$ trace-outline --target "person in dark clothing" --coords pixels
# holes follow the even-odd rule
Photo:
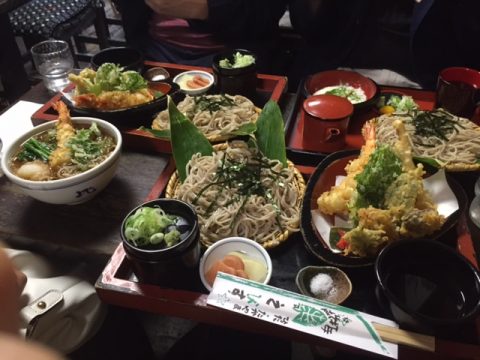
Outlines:
[[[372,69],[388,69],[398,73],[428,89],[434,89],[438,73],[444,67],[455,66],[480,67],[480,23],[477,16],[480,11],[480,2],[476,0],[461,0],[457,1],[441,0],[401,0],[397,1],[367,0],[291,0],[290,5],[290,14],[293,27],[306,41],[306,46],[299,52],[291,73],[292,77],[298,79],[314,72],[341,67]]]
[[[149,59],[159,61],[200,66],[211,66],[213,56],[228,48],[245,48],[257,54],[259,71],[266,71],[275,59],[275,54],[279,41],[279,33],[278,24],[279,20],[286,10],[287,0],[188,0],[184,1],[170,0],[148,0],[144,3],[125,0],[114,0],[122,15],[127,43],[138,48],[144,52]]]

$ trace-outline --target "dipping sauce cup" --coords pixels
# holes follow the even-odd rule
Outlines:
[[[436,97],[436,108],[443,108],[453,114],[462,117],[470,119],[478,123],[480,119],[480,72],[476,70],[464,67],[451,67],[442,70],[439,74],[437,82]]]
[[[308,150],[328,153],[340,150],[345,146],[346,135],[350,118],[353,112],[354,108],[351,102],[345,98],[333,95],[316,95],[307,98],[303,104],[304,115],[303,144],[304,148]]]

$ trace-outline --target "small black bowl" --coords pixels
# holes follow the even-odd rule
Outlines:
[[[454,249],[437,241],[424,240],[403,240],[391,243],[384,248],[377,257],[375,264],[375,272],[378,282],[377,297],[380,303],[386,304],[395,319],[403,328],[438,335],[445,335],[457,331],[458,327],[475,319],[480,313],[480,274],[472,264]]]
[[[129,212],[122,223],[120,232],[124,249],[127,257],[131,263],[133,271],[140,282],[175,288],[186,288],[199,282],[198,267],[200,258],[199,227],[197,215],[192,206],[180,200],[162,198],[143,203]],[[125,238],[124,232],[126,220],[141,207],[153,207],[158,206],[168,214],[178,216],[180,219],[178,224],[181,234],[181,238],[180,242],[173,246],[165,248],[158,248],[154,246],[144,247],[137,247]]]
[[[111,47],[102,50],[92,56],[91,61],[91,65],[94,70],[97,70],[102,64],[107,63],[113,63],[122,66],[126,70],[132,70],[137,71],[141,73],[143,69],[144,64],[144,57],[141,51],[134,48],[126,47]]]
[[[216,55],[213,59],[212,65],[215,81],[215,88],[217,92],[232,95],[242,95],[252,100],[254,97],[256,92],[257,76],[257,58],[255,54],[247,50],[241,49],[235,49]],[[236,68],[225,68],[220,65],[220,60],[227,59],[231,62],[233,62],[235,53],[253,56],[254,62],[247,66]]]

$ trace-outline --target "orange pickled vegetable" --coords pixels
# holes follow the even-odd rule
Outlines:
[[[219,260],[214,263],[210,269],[206,272],[205,277],[208,283],[212,286],[218,272],[220,271],[228,274],[235,275],[236,271],[235,269],[227,265],[222,261],[224,260]]]
[[[216,261],[205,274],[206,280],[212,287],[218,271],[248,279],[248,275],[245,273],[244,269],[245,267],[243,261],[240,257],[233,255],[226,255],[223,259]]]
[[[235,255],[228,255],[223,258],[223,262],[236,270],[244,270],[245,268],[245,266],[242,259],[239,257]]]

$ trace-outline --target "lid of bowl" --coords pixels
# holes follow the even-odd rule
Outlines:
[[[345,98],[333,95],[324,94],[326,95],[317,95],[311,96],[306,99],[303,104],[303,108],[305,112],[312,116],[326,120],[336,120],[344,118],[350,116],[353,112],[354,108],[351,102]]]

